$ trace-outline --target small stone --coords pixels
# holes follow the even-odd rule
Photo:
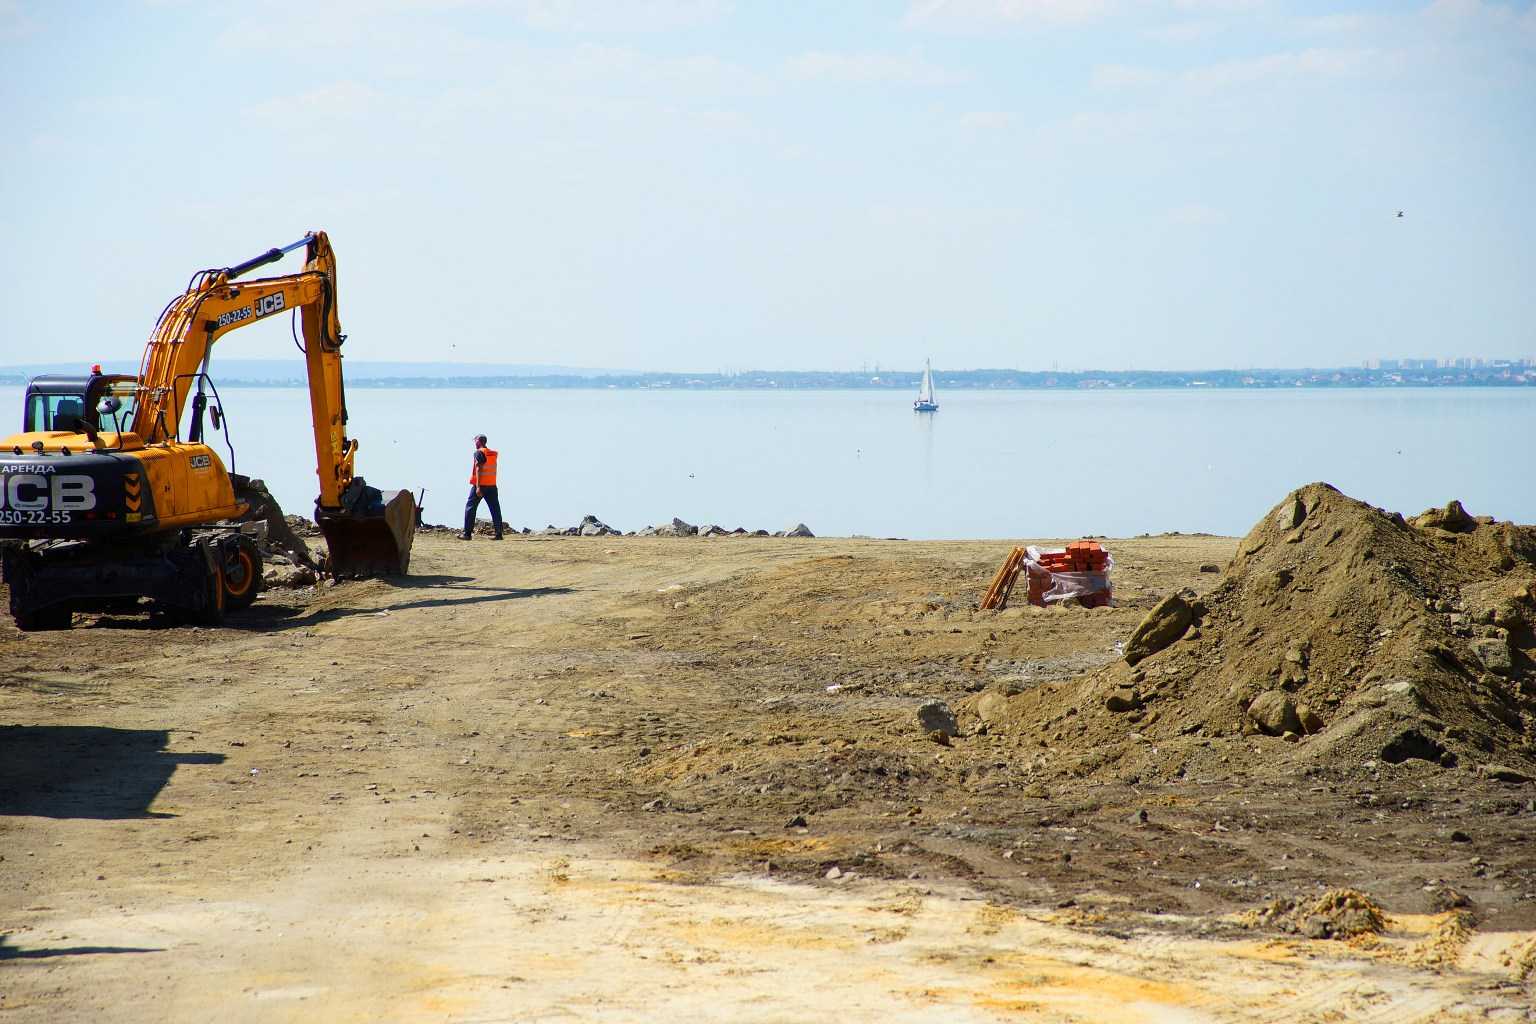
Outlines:
[[[1322,731],[1324,727],[1324,721],[1308,705],[1297,705],[1296,714],[1305,734],[1311,735]]]
[[[824,876],[827,880],[835,880],[841,878],[843,873],[839,867],[835,865],[828,869]]]
[[[1495,764],[1487,764],[1480,767],[1481,774],[1490,779],[1503,782],[1520,784],[1532,782],[1532,775],[1506,766]]]
[[[930,700],[921,705],[916,712],[919,725],[931,738],[944,737],[940,742],[947,744],[947,739],[959,736],[959,727],[954,715],[948,705],[942,701]]]
[[[1219,573],[1221,570],[1218,565],[1210,563],[1199,565],[1199,572],[1204,573]]]
[[[1439,529],[1454,533],[1469,533],[1476,529],[1477,521],[1467,513],[1459,500],[1453,500],[1441,509],[1432,509],[1410,519],[1407,523],[1421,530]]]
[[[1289,696],[1281,691],[1270,690],[1258,695],[1248,707],[1247,716],[1258,728],[1269,735],[1280,736],[1287,732],[1300,734],[1302,728],[1295,707]]]
[[[1471,647],[1474,655],[1489,671],[1499,675],[1509,675],[1512,670],[1512,659],[1507,639],[1483,638],[1471,640]]]
[[[976,701],[976,712],[982,721],[990,724],[998,722],[1005,717],[1008,706],[1008,700],[1003,694],[995,691],[989,691],[983,693]]]
[[[1143,825],[1147,823],[1149,819],[1148,812],[1144,809],[1138,809],[1135,813],[1130,816],[1130,823],[1133,825]]]
[[[801,814],[797,814],[788,821],[785,826],[787,828],[804,828],[808,827],[807,819]]]
[[[1464,894],[1449,886],[1438,886],[1431,891],[1430,902],[1431,909],[1438,914],[1455,909],[1468,908],[1471,904],[1471,900]]]
[[[1107,694],[1104,700],[1104,705],[1107,710],[1113,713],[1123,713],[1133,711],[1142,706],[1140,696],[1134,688],[1128,687],[1121,687]]]
[[[1472,837],[1464,831],[1458,829],[1451,832],[1449,837],[1451,842],[1456,843],[1468,843],[1472,842]]]
[[[1179,593],[1167,596],[1151,610],[1133,632],[1125,647],[1124,658],[1127,663],[1132,665],[1164,649],[1182,637],[1191,625],[1195,616],[1192,607]]]
[[[1304,520],[1307,514],[1306,508],[1299,495],[1290,495],[1278,505],[1273,520],[1275,525],[1284,530],[1290,530],[1300,525]]]

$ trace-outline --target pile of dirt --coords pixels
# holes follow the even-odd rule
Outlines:
[[[1193,768],[1210,767],[1220,772],[1303,765],[1360,769],[1412,761],[1473,768],[1511,782],[1532,776],[1536,747],[1536,528],[1470,516],[1457,501],[1408,521],[1315,482],[1288,495],[1247,534],[1216,588],[1200,600],[1191,593],[1170,595],[1156,606],[1126,643],[1124,659],[1083,678],[1011,697],[1003,714],[992,699],[985,723],[1039,749],[1037,763],[1082,777],[1104,773],[1151,780],[1182,776]]]
[[[1305,936],[1309,938],[1346,940],[1362,935],[1380,934],[1385,928],[1385,916],[1382,908],[1366,894],[1350,889],[1335,889],[1315,899],[1278,899],[1244,916],[1242,923],[1251,927],[1267,928]]]

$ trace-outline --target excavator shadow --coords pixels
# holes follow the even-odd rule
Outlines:
[[[9,937],[6,933],[0,933],[0,961],[27,959],[41,959],[70,956],[104,954],[145,953],[163,952],[165,948],[155,947],[134,947],[88,946],[27,948],[6,944]]]
[[[313,625],[356,616],[375,616],[403,610],[461,606],[576,593],[572,587],[507,588],[471,585],[471,577],[441,576],[436,577],[411,577],[387,581],[402,590],[420,590],[444,595],[391,603],[380,606],[312,608],[275,604],[258,604],[243,612],[231,615],[224,628],[259,632],[308,627]]]
[[[0,816],[28,816],[106,820],[176,817],[172,815],[148,810],[179,765],[220,764],[226,759],[223,754],[170,752],[165,749],[170,735],[168,730],[138,730],[88,726],[11,726],[0,726]]]

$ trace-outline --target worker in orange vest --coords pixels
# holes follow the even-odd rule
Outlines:
[[[487,446],[487,436],[478,434],[474,440],[475,447],[470,478],[471,487],[465,510],[464,529],[459,539],[467,541],[471,539],[479,504],[484,499],[491,513],[495,540],[502,540],[503,528],[497,483],[497,471],[498,453]]]

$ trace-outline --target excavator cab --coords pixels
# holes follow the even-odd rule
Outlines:
[[[22,432],[61,431],[75,433],[114,432],[132,422],[134,397],[138,382],[134,375],[102,374],[98,364],[85,375],[41,375],[31,380],[25,396]]]

